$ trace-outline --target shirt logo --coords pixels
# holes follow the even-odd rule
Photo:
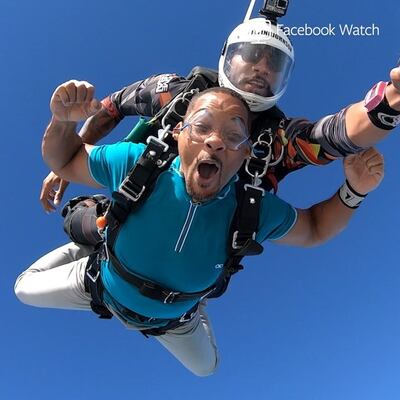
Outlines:
[[[217,269],[222,269],[224,265],[225,264],[216,264],[214,268]]]
[[[168,92],[169,88],[169,82],[176,76],[174,75],[163,75],[158,79],[156,88],[155,92],[158,93],[163,93]]]

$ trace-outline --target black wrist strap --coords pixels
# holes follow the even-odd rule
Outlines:
[[[367,113],[370,120],[375,126],[381,129],[386,130],[393,130],[396,126],[400,124],[400,111],[394,110],[389,104],[385,94],[383,100],[374,109]]]
[[[365,198],[367,194],[363,195],[354,190],[347,180],[347,178],[345,182],[340,188],[339,187],[338,194],[340,199],[345,206],[353,209],[358,208],[361,203]]]

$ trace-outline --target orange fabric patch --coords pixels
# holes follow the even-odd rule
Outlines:
[[[168,104],[172,98],[170,92],[162,92],[164,93],[160,93],[160,103],[161,107],[164,107],[164,105]]]

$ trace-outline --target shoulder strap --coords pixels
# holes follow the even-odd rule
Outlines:
[[[112,193],[113,200],[105,216],[108,228],[107,235],[108,246],[112,249],[121,226],[125,221],[130,213],[134,211],[140,207],[151,193],[155,182],[158,176],[169,167],[176,155],[166,143],[151,135],[148,139],[148,144],[145,150],[136,163],[131,169],[126,177],[121,184],[118,190]]]
[[[210,293],[209,298],[213,298],[220,297],[226,291],[232,275],[243,269],[241,262],[244,256],[258,255],[263,252],[263,246],[256,241],[256,234],[258,230],[262,198],[266,192],[262,188],[248,184],[244,184],[243,180],[239,180],[236,185],[237,207],[231,225],[229,239],[227,244],[228,248],[228,258],[224,264],[223,271],[216,284],[216,289]]]
[[[218,280],[216,289],[208,297],[212,298],[221,296],[226,290],[230,281],[231,276],[242,269],[241,261],[244,256],[257,255],[263,253],[263,248],[261,244],[256,241],[256,234],[258,230],[262,199],[266,191],[261,187],[262,179],[266,174],[268,167],[271,163],[272,151],[271,146],[273,142],[274,136],[285,116],[277,107],[273,108],[262,113],[258,118],[262,129],[255,129],[256,135],[253,139],[251,155],[246,162],[241,172],[241,178],[236,185],[237,203],[237,207],[230,228],[230,234],[228,242],[228,258],[225,262],[223,272]],[[251,184],[247,183],[251,179]]]

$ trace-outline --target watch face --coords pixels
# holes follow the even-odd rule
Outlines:
[[[364,101],[364,107],[368,110],[366,111],[370,112],[376,108],[383,100],[385,95],[385,89],[387,85],[387,82],[382,82],[382,81],[378,83],[377,83],[367,94]]]

